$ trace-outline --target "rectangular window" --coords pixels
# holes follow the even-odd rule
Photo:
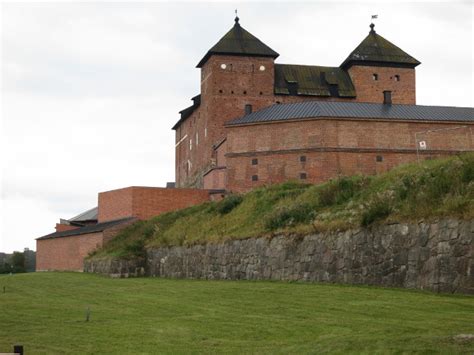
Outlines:
[[[192,139],[190,139],[189,144],[189,150],[192,150]]]
[[[377,81],[378,79],[378,74],[374,73],[372,77],[374,81]]]
[[[376,158],[376,162],[382,162],[383,160],[383,156],[379,155],[377,155]]]
[[[305,179],[307,178],[307,174],[305,173],[300,173],[300,179],[304,180]]]
[[[204,130],[204,135],[206,139],[207,136],[207,126]]]
[[[252,165],[258,165],[258,159],[254,158],[256,159],[252,159]]]
[[[258,181],[258,175],[252,175],[252,181]]]
[[[196,147],[199,143],[199,137],[197,131],[196,134]]]
[[[306,156],[300,156],[300,162],[306,162]]]

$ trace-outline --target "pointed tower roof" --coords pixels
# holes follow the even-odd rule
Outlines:
[[[348,57],[341,65],[344,70],[355,64],[364,65],[370,65],[393,66],[413,68],[422,63],[417,60],[375,32],[373,22],[372,24],[370,33]]]
[[[280,55],[257,38],[240,26],[238,17],[235,18],[235,23],[231,30],[226,33],[207,53],[196,66],[200,69],[212,55],[227,55],[250,56],[271,57],[276,58]]]

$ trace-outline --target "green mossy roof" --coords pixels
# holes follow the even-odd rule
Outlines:
[[[404,66],[413,68],[420,64],[420,62],[378,34],[373,29],[373,25],[372,23],[370,33],[348,57],[341,65],[342,68],[346,69],[355,64],[365,64],[369,65],[388,64],[399,66]]]
[[[319,96],[356,97],[356,92],[350,77],[346,71],[338,67],[331,67],[285,64],[275,64],[275,94]],[[292,94],[290,86],[295,85],[296,92]],[[330,85],[335,85],[334,89],[330,91]]]
[[[198,68],[202,67],[212,54],[223,55],[234,55],[257,56],[277,58],[280,55],[257,38],[240,26],[238,18],[235,18],[235,23],[231,30],[226,33],[218,42],[217,44],[212,47],[197,65]]]

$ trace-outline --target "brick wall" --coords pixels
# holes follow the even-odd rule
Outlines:
[[[103,241],[103,232],[94,233],[65,237],[41,240],[37,240],[36,269],[38,271],[58,270],[65,271],[83,271],[83,260],[89,253],[102,245]]]
[[[318,183],[340,175],[367,174],[381,173],[401,164],[418,160],[416,147],[418,141],[431,135],[435,135],[428,143],[428,151],[419,152],[421,159],[430,158],[451,154],[459,151],[474,150],[474,144],[470,129],[474,124],[464,129],[465,123],[461,124],[440,122],[434,123],[350,120],[334,119],[319,119],[317,120],[253,125],[228,128],[227,140],[229,152],[227,156],[227,189],[231,191],[242,192],[261,185],[277,183],[289,180],[300,180],[313,183]],[[420,134],[419,132],[449,128],[448,130]]]
[[[348,72],[356,89],[356,102],[363,102],[383,103],[383,91],[392,91],[392,102],[395,104],[416,104],[416,93],[415,70],[416,69],[388,67],[362,66],[356,65],[350,68]],[[377,80],[374,80],[374,73],[377,77]],[[397,82],[397,76],[399,80]]]
[[[55,229],[57,233],[58,232],[69,230],[76,229],[80,227],[64,224],[56,223]]]
[[[36,271],[58,270],[65,271],[83,271],[83,259],[91,252],[100,247],[117,235],[117,233],[127,226],[135,222],[135,220],[130,220],[114,226],[100,232],[56,238],[37,240],[36,259]]]
[[[98,195],[98,222],[100,223],[106,221],[123,218],[129,217],[133,216],[132,197],[133,190],[130,186],[126,188],[118,189],[105,192],[100,192]]]
[[[98,217],[100,222],[133,216],[142,219],[147,219],[165,212],[171,211],[195,205],[209,200],[209,192],[205,190],[189,189],[173,189],[146,187],[129,187],[121,189],[99,193]]]

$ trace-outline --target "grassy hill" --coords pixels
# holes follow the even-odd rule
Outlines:
[[[227,239],[266,236],[277,234],[293,235],[363,226],[386,221],[415,221],[422,219],[451,216],[462,218],[474,218],[474,154],[467,154],[446,159],[424,161],[418,164],[404,165],[379,176],[363,176],[343,177],[318,185],[312,185],[292,182],[256,189],[244,195],[231,195],[219,202],[211,202],[158,216],[149,220],[138,222],[124,230],[104,248],[96,252],[93,256],[131,257],[143,255],[146,247],[169,245],[189,245],[206,242],[217,242]]]
[[[13,344],[24,344],[26,354],[80,354],[233,353],[430,353],[474,353],[474,341],[459,334],[474,334],[474,298],[467,296],[436,295],[429,293],[406,290],[296,283],[231,281],[170,280],[153,278],[111,279],[92,274],[68,273],[31,273],[0,276],[0,291],[5,286],[5,293],[0,292],[0,352],[10,352]],[[90,322],[85,322],[86,308],[90,308]]]

